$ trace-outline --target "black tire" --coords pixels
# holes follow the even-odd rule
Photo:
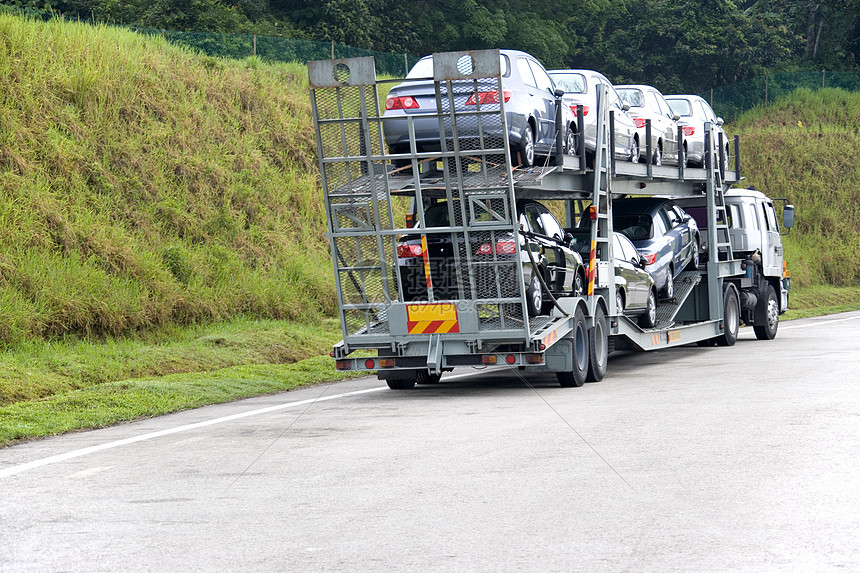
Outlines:
[[[650,289],[648,299],[646,306],[646,310],[639,318],[639,325],[645,328],[654,328],[656,325],[656,312],[657,298],[655,289]]]
[[[572,125],[568,127],[565,145],[564,153],[568,155],[575,156],[578,152],[577,143],[579,138],[578,138],[573,126]]]
[[[573,293],[572,291],[573,296],[583,296],[586,288],[584,276],[580,272],[576,272],[574,278]]]
[[[586,382],[598,382],[602,380],[607,370],[609,341],[609,333],[608,322],[604,311],[602,307],[598,305],[595,312],[595,326],[588,331],[589,357],[586,378]]]
[[[415,382],[418,384],[438,384],[441,378],[441,374],[430,373],[429,370],[420,370],[416,373]]]
[[[399,390],[405,390],[414,388],[415,384],[416,383],[414,379],[386,379],[387,384],[390,389]]]
[[[662,152],[662,148],[659,142],[655,150],[654,155],[652,159],[652,164],[658,166],[663,166]]]
[[[679,149],[678,165],[681,166],[687,167],[688,163],[687,154],[687,147],[685,142]]]
[[[624,308],[624,295],[620,289],[616,291],[616,312],[619,316],[623,314]]]
[[[740,308],[737,293],[733,287],[727,286],[724,293],[723,334],[717,337],[716,341],[719,346],[733,346],[737,340],[740,324]]]
[[[520,143],[515,149],[514,164],[518,163],[522,167],[531,167],[534,165],[535,157],[535,137],[531,126],[527,126],[523,133]]]
[[[528,315],[532,317],[540,315],[542,307],[542,288],[537,274],[533,273],[532,278],[526,290],[526,303]]]
[[[571,372],[558,372],[557,376],[560,386],[565,387],[581,387],[585,382],[588,370],[589,356],[589,344],[588,331],[582,310],[578,306],[573,315],[573,329],[571,333],[572,341],[572,357],[573,367]]]
[[[700,245],[700,240],[698,236],[696,236],[692,245],[693,249],[693,254],[690,262],[688,265],[687,269],[693,271],[698,270],[700,263],[700,257],[699,253]]]
[[[755,323],[753,327],[757,339],[762,340],[772,340],[776,336],[779,324],[779,306],[775,290],[772,285],[768,285],[765,297],[758,302],[755,312]]]
[[[674,269],[670,266],[667,270],[667,277],[666,284],[663,290],[663,295],[665,299],[670,299],[674,297]]]

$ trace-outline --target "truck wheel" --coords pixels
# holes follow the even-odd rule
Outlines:
[[[762,340],[772,340],[776,335],[779,323],[779,308],[775,290],[772,285],[768,285],[766,293],[766,297],[759,301],[755,314],[755,319],[756,323],[753,327],[757,339]]]
[[[573,315],[572,346],[573,367],[571,372],[558,372],[557,376],[560,386],[565,387],[581,387],[585,382],[588,369],[589,357],[589,343],[586,325],[583,313],[581,308],[577,308]]]
[[[656,292],[652,288],[649,293],[645,312],[639,317],[639,325],[645,328],[652,328],[656,326]]]
[[[390,389],[399,390],[405,390],[412,389],[415,385],[415,379],[386,379],[387,384]]]
[[[724,305],[723,334],[717,337],[716,341],[719,346],[732,346],[736,342],[740,325],[740,310],[738,298],[735,289],[731,287],[726,287],[724,295]]]
[[[608,327],[605,313],[602,307],[598,305],[595,312],[595,327],[588,332],[589,356],[586,378],[586,382],[598,382],[602,380],[607,369],[609,340],[608,335]]]
[[[416,374],[415,382],[418,384],[438,384],[441,378],[441,374],[430,373],[429,370],[419,370]]]

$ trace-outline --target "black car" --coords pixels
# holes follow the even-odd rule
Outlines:
[[[402,286],[402,301],[428,300],[428,283],[424,267],[429,268],[434,300],[455,300],[475,298],[472,292],[463,292],[474,284],[476,298],[505,298],[519,296],[519,290],[513,278],[494,275],[494,268],[510,273],[514,265],[494,265],[495,261],[513,260],[517,251],[515,240],[519,242],[520,262],[525,282],[527,309],[530,316],[549,313],[552,307],[551,299],[546,295],[526,250],[527,245],[547,285],[555,297],[583,294],[585,284],[585,270],[582,259],[570,246],[571,237],[547,208],[537,201],[521,200],[516,203],[518,218],[521,229],[515,238],[511,232],[491,234],[483,232],[470,232],[469,254],[466,253],[461,234],[441,232],[426,233],[427,256],[425,260],[421,234],[404,234],[397,243],[397,264]],[[424,211],[424,227],[437,228],[450,226],[450,211],[457,212],[459,204],[450,209],[447,201],[438,201]],[[455,255],[455,240],[459,243]]]

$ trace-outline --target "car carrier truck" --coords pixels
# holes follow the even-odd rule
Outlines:
[[[732,346],[742,322],[753,326],[760,340],[776,336],[779,316],[788,309],[789,281],[773,202],[757,190],[733,189],[741,181],[738,138],[734,138],[734,169],[728,170],[723,141],[715,141],[713,126],[704,124],[709,151],[703,168],[672,167],[617,161],[610,155],[613,117],[598,95],[598,147],[586,157],[581,135],[558,122],[556,152],[529,169],[513,168],[504,107],[504,78],[498,49],[433,54],[434,105],[407,116],[407,131],[414,135],[414,120],[431,118],[439,124],[440,148],[428,151],[413,144],[408,152],[390,154],[384,145],[385,94],[394,81],[377,79],[373,57],[308,62],[309,80],[321,178],[343,338],[331,351],[337,370],[374,372],[394,390],[439,382],[442,373],[458,368],[496,365],[536,372],[554,372],[564,388],[603,379],[610,352],[616,349],[654,350],[687,344]],[[659,302],[655,327],[644,328],[617,311],[612,240],[612,206],[620,197],[646,195],[672,197],[697,219],[702,235],[699,269],[676,273],[673,298]],[[587,285],[560,296],[549,294],[563,269],[550,268],[535,242],[523,240],[516,203],[528,198],[563,205],[565,228],[576,229],[584,216],[590,219],[590,246],[584,259]],[[398,270],[399,238],[420,235],[424,266],[423,300],[405,296],[409,289]],[[433,266],[425,245],[442,236],[450,247],[451,264],[443,269]],[[540,276],[543,294],[542,315],[529,312],[527,274]],[[448,211],[444,226],[427,224],[422,206],[445,201]],[[793,206],[783,207],[783,228],[793,225]],[[457,136],[458,131],[480,134],[464,146]],[[432,289],[444,280],[446,289]]]

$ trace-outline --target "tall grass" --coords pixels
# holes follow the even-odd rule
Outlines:
[[[854,286],[860,284],[860,166],[856,154],[860,147],[860,93],[831,89],[813,91],[801,89],[767,107],[748,111],[731,127],[741,135],[743,171],[748,182],[772,197],[787,197],[797,208],[797,226],[785,240],[786,256],[795,284],[803,286],[815,285]]]
[[[333,282],[328,272],[325,227],[317,174],[305,67],[298,65],[265,65],[253,58],[241,62],[217,60],[119,29],[55,21],[44,23],[0,13],[0,231],[0,342],[8,347],[32,338],[50,339],[71,334],[86,337],[122,336],[170,324],[188,324],[243,315],[311,321],[333,312]]]

